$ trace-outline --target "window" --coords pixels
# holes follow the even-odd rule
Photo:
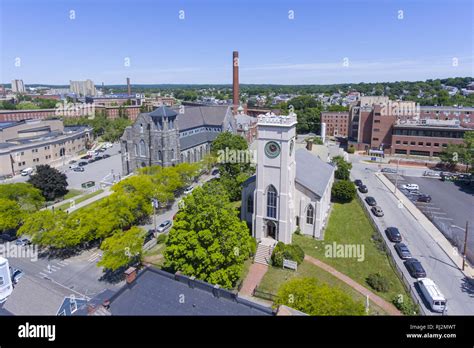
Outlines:
[[[423,142],[418,142],[419,147],[420,146],[423,146]]]
[[[431,142],[428,142],[424,145],[427,146],[431,146]]]
[[[146,149],[144,140],[141,140],[139,144],[139,148],[140,154],[141,157],[145,157],[146,155]]]
[[[407,154],[407,150],[401,149],[395,149],[395,154]]]
[[[396,144],[401,144],[401,142],[402,141],[398,140],[397,139]]]
[[[372,140],[374,141],[378,141],[380,139],[378,138],[373,138]]]
[[[434,143],[435,148],[436,147],[439,147],[439,143]]]
[[[441,144],[443,145],[441,146],[446,148],[448,145],[449,144]]]
[[[375,132],[379,132],[381,130],[377,128],[376,127],[373,131]]]
[[[314,209],[312,205],[310,203],[307,208],[306,219],[306,223],[309,224],[313,224],[314,222]]]
[[[162,161],[162,153],[159,149],[158,154],[158,160],[161,161]]]
[[[374,123],[380,123],[380,120],[374,120]]]
[[[249,213],[253,213],[253,199],[252,194],[250,194],[247,199],[247,212]]]
[[[277,203],[277,192],[274,186],[270,185],[267,190],[267,217],[276,219]]]
[[[174,160],[175,158],[174,149],[172,149],[171,152],[171,160]]]

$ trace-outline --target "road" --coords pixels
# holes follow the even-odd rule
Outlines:
[[[55,168],[67,175],[68,189],[82,189],[81,184],[88,181],[95,181],[97,186],[98,186],[101,181],[105,181],[109,183],[113,182],[115,176],[116,180],[120,176],[122,176],[122,170],[121,157],[119,153],[120,148],[120,144],[115,144],[100,155],[106,154],[110,155],[110,157],[88,164],[84,168],[84,172],[75,172],[70,169],[68,162],[63,166],[61,166]],[[3,183],[7,183],[26,182],[29,178],[29,176],[24,176],[18,175],[11,179],[4,180]]]
[[[379,170],[378,166],[360,162],[360,156],[349,156],[353,164],[352,175],[354,179],[361,179],[370,191],[362,196],[373,196],[385,212],[385,216],[381,218],[376,218],[378,226],[384,231],[386,227],[395,226],[400,230],[404,241],[410,250],[413,256],[421,261],[427,273],[427,277],[433,279],[448,300],[448,315],[474,315],[474,289],[468,282],[464,275],[439,246],[434,241],[430,235],[406,209],[374,174]],[[413,285],[416,280],[411,278],[401,260],[395,255],[395,260],[405,277]],[[396,255],[392,243],[388,242],[392,252]],[[417,293],[418,298],[422,301],[421,296]],[[436,314],[427,310],[425,311],[431,314]],[[387,242],[387,237],[383,236]]]

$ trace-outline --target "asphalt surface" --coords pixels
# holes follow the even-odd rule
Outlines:
[[[95,181],[96,186],[100,186],[100,182],[111,183],[122,175],[122,170],[121,157],[119,153],[120,147],[119,143],[112,146],[100,155],[107,154],[111,157],[88,164],[83,167],[85,172],[75,172],[69,168],[69,160],[64,165],[58,166],[56,168],[67,175],[68,187],[70,189],[82,189],[81,184],[88,181]],[[26,182],[29,178],[29,176],[23,176],[19,175],[14,178],[2,181],[2,183],[9,183]],[[77,157],[75,160],[80,161]]]
[[[468,235],[467,254],[470,261],[474,264],[474,188],[459,186],[451,182],[444,182],[436,178],[417,177],[399,176],[398,183],[399,186],[410,183],[419,185],[421,193],[427,194],[432,197],[432,201],[429,203],[416,202],[416,196],[410,195],[401,189],[418,207],[437,227],[449,240],[454,242],[461,252],[464,246],[466,221],[468,221],[470,226]],[[386,175],[393,182],[395,182],[395,175]]]
[[[431,236],[409,212],[374,174],[380,169],[377,165],[371,165],[359,162],[360,158],[356,156],[350,156],[353,163],[352,175],[354,179],[361,179],[370,191],[361,197],[373,196],[385,213],[384,217],[374,219],[382,231],[391,226],[397,227],[400,231],[404,242],[408,247],[414,257],[420,260],[427,273],[427,277],[433,279],[449,302],[447,315],[474,315],[474,288],[448,256],[434,241]],[[391,242],[382,234],[394,256],[395,262],[412,287],[418,290],[415,291],[418,300],[422,303],[427,314],[438,315],[428,309],[418,289],[415,285],[416,280],[410,276],[403,263],[396,253]]]

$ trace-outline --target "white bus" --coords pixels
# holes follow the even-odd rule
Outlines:
[[[418,280],[418,283],[425,299],[429,304],[432,310],[436,312],[444,312],[447,308],[447,301],[446,299],[437,286],[434,281],[428,278],[422,278]]]
[[[10,296],[13,290],[10,271],[9,264],[7,259],[0,256],[0,303],[1,303],[5,302],[8,297],[9,296]]]

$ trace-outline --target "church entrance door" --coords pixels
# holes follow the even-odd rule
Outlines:
[[[277,226],[275,222],[273,221],[267,221],[266,233],[266,237],[268,238],[277,239]]]

